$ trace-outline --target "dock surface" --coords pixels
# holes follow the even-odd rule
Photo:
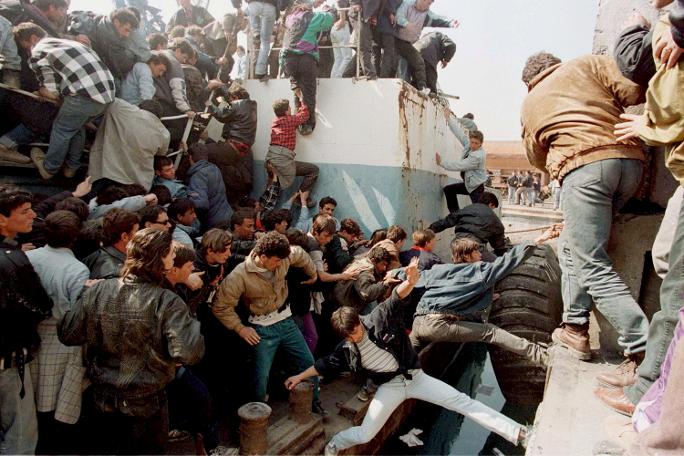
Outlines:
[[[570,356],[567,351],[561,348],[555,348],[543,401],[540,405],[535,420],[535,430],[525,456],[560,455],[576,456],[587,455],[619,455],[628,449],[636,435],[632,427],[630,418],[616,413],[605,406],[595,397],[593,392],[597,386],[596,375],[615,368],[615,360],[606,360],[595,351],[591,362],[580,361]]]

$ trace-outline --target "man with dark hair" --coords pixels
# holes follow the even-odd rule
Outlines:
[[[173,233],[173,239],[193,249],[195,244],[193,238],[199,234],[195,227],[197,218],[194,204],[189,198],[178,198],[171,203],[168,207],[168,217],[174,222],[175,226]]]
[[[166,70],[164,74],[159,77],[154,78],[155,92],[155,97],[163,106],[165,116],[173,116],[185,113],[188,117],[193,118],[195,114],[192,110],[188,101],[186,89],[184,71],[183,73],[182,64],[186,64],[194,54],[193,48],[186,40],[180,39],[174,39],[169,48],[162,51],[154,51],[158,55],[164,55],[167,59],[170,65]],[[172,134],[172,141],[180,141],[186,121],[175,121],[175,123],[169,123],[168,126]]]
[[[345,269],[346,274],[355,274],[357,278],[340,281],[335,285],[332,296],[333,301],[339,306],[355,307],[360,313],[375,301],[381,301],[398,281],[389,272],[388,266],[394,261],[394,257],[385,249],[376,245],[370,251],[367,256],[356,260]]]
[[[169,40],[167,36],[163,33],[155,32],[147,36],[147,40],[150,48],[153,51],[162,51],[167,49]]]
[[[142,209],[137,213],[140,217],[140,229],[149,228],[154,228],[169,232],[172,224],[164,207],[157,205],[152,205]]]
[[[51,318],[37,326],[42,344],[32,365],[37,381],[35,385],[36,409],[39,414],[39,427],[40,439],[37,453],[69,453],[67,442],[69,433],[74,431],[73,426],[80,418],[83,375],[82,347],[66,347],[57,339],[57,325],[66,312],[73,306],[88,282],[90,272],[86,266],[75,258],[71,248],[79,235],[81,220],[71,212],[58,210],[49,214],[45,220],[44,229],[47,245],[26,253],[39,277],[42,285],[54,303]]]
[[[178,0],[178,4],[181,8],[175,12],[169,21],[166,27],[166,31],[167,33],[176,26],[180,26],[187,27],[193,25],[203,27],[209,24],[215,20],[213,17],[204,7],[193,5],[191,0]]]
[[[95,52],[83,45],[74,41],[51,38],[46,38],[45,30],[32,30],[26,35],[17,35],[18,45],[31,52],[30,66],[41,82],[40,95],[50,100],[63,102],[53,124],[47,154],[37,148],[32,149],[31,158],[44,179],[50,179],[64,166],[64,175],[69,178],[73,177],[80,166],[80,160],[85,144],[85,124],[104,113],[115,97],[115,86],[113,76]]]
[[[169,59],[163,54],[153,54],[147,62],[139,62],[135,63],[122,82],[120,90],[119,97],[131,104],[138,106],[143,100],[152,100],[155,95],[154,79],[162,77],[171,65]]]
[[[426,86],[432,93],[437,93],[438,74],[437,69],[439,63],[442,69],[446,68],[456,52],[456,44],[452,41],[450,37],[440,32],[431,32],[421,37],[413,46],[420,52],[424,62],[426,73]]]
[[[451,244],[452,260],[455,264],[442,264],[433,266],[429,271],[423,271],[421,280],[416,287],[416,292],[419,299],[415,312],[411,341],[417,352],[431,342],[467,342],[478,341],[493,344],[524,357],[543,367],[548,364],[548,355],[544,347],[512,334],[490,323],[481,322],[481,313],[491,305],[494,285],[524,261],[529,255],[532,245],[528,244],[519,245],[492,262],[483,262],[479,242],[468,238],[455,238]],[[533,242],[538,245],[556,237],[560,234],[559,227],[554,226]]]
[[[580,57],[565,63],[549,53],[538,53],[529,58],[521,76],[529,91],[522,108],[523,141],[530,163],[561,183],[563,208],[566,224],[560,239],[558,251],[561,269],[564,310],[562,327],[553,332],[553,340],[579,359],[587,360],[591,358],[588,327],[592,302],[614,327],[619,335],[618,342],[630,360],[637,364],[643,359],[648,333],[648,320],[626,284],[614,269],[607,250],[613,216],[635,192],[639,184],[645,158],[642,146],[637,139],[619,140],[614,133],[614,125],[620,122],[625,107],[644,102],[644,90],[622,76],[614,60],[606,56],[591,55]]]
[[[479,203],[472,204],[450,214],[443,219],[434,222],[428,227],[436,234],[454,226],[454,232],[457,237],[472,237],[480,242],[483,248],[488,242],[498,257],[508,250],[505,234],[505,227],[493,209],[497,208],[499,204],[495,195],[489,192],[484,192]],[[485,258],[487,262],[494,258]]]
[[[463,149],[454,160],[443,161],[439,152],[435,156],[437,165],[447,170],[454,171],[460,171],[463,182],[448,185],[443,188],[449,212],[455,212],[459,210],[458,194],[469,195],[472,202],[476,204],[484,191],[487,176],[485,168],[486,152],[482,147],[483,141],[483,133],[477,130],[471,131],[465,130],[451,112],[449,108],[445,107],[444,112],[449,128],[461,145]]]
[[[106,279],[118,277],[125,258],[126,249],[128,244],[140,227],[140,217],[134,212],[118,208],[111,209],[104,217],[102,224],[102,247],[98,250],[85,258],[83,262],[90,270],[90,279]]]
[[[232,213],[232,209],[227,200],[225,186],[219,168],[208,161],[209,152],[206,146],[199,144],[191,145],[189,158],[191,165],[186,174],[189,197],[194,204],[201,222],[203,230],[215,227],[220,223],[228,221]]]
[[[262,223],[266,231],[276,231],[282,234],[286,234],[288,227],[291,222],[292,218],[291,212],[287,209],[278,209],[267,212],[262,218]]]
[[[165,272],[173,267],[174,255],[171,236],[168,232],[149,228],[138,231],[130,242],[121,278],[101,281],[85,291],[74,306],[66,312],[58,327],[59,340],[67,346],[83,345],[87,360],[87,375],[91,382],[92,398],[90,423],[95,445],[89,452],[93,454],[164,454],[168,435],[168,410],[165,388],[174,378],[177,364],[195,364],[204,355],[204,343],[199,324],[190,314],[186,305],[176,294],[162,287]],[[132,371],[124,366],[137,366]]]
[[[340,451],[368,442],[380,431],[394,410],[407,398],[421,399],[460,413],[474,420],[489,430],[495,432],[514,444],[526,445],[527,429],[522,425],[478,402],[448,385],[424,373],[420,368],[418,356],[411,346],[403,320],[403,306],[420,277],[416,261],[406,268],[407,279],[400,284],[389,298],[376,307],[369,315],[361,316],[354,308],[342,307],[334,312],[331,320],[333,328],[345,340],[340,343],[332,354],[318,360],[305,370],[285,381],[285,386],[290,390],[304,380],[321,375],[329,378],[343,371],[349,371],[361,373],[380,386],[361,425],[347,429],[334,435],[325,448],[325,455],[336,455]]]
[[[109,69],[114,77],[117,87],[120,88],[122,82],[134,66],[138,58],[131,48],[130,41],[131,33],[139,27],[139,18],[128,8],[120,8],[113,11],[108,15],[103,15],[95,18],[92,29],[87,34],[90,39],[93,49]]]
[[[252,189],[253,158],[251,148],[255,141],[257,128],[257,102],[251,99],[249,93],[239,84],[233,83],[227,91],[221,92],[228,101],[228,105],[223,107],[210,106],[209,110],[215,118],[224,124],[222,135],[223,142],[206,145],[209,151],[209,160],[220,168],[231,206],[236,207],[239,200],[243,197],[248,196]]]
[[[36,408],[29,364],[41,342],[37,329],[38,323],[50,317],[53,302],[41,285],[40,280],[28,259],[15,240],[18,233],[30,233],[35,214],[31,208],[32,194],[14,188],[0,187],[0,273],[2,280],[0,291],[0,372],[0,425],[0,448],[6,454],[33,454],[36,448],[37,434]]]
[[[155,176],[152,182],[153,185],[163,185],[170,189],[169,190],[173,198],[186,198],[188,195],[188,190],[186,185],[181,181],[176,179],[176,172],[173,161],[171,158],[164,155],[155,155],[154,160],[154,166]]]
[[[263,402],[266,396],[269,372],[278,347],[282,347],[290,358],[289,364],[295,369],[300,371],[313,364],[313,358],[301,333],[294,322],[287,300],[288,290],[286,276],[290,266],[302,268],[310,280],[306,283],[313,283],[317,278],[315,266],[308,254],[298,246],[291,247],[286,237],[276,232],[269,232],[261,237],[253,250],[244,262],[238,265],[222,283],[213,302],[212,310],[215,316],[229,329],[234,331],[254,349],[255,361],[253,376],[254,399]],[[322,412],[318,398],[318,379],[314,378],[314,396],[313,411]],[[239,301],[247,308],[249,317],[245,323],[236,311]]]
[[[254,239],[256,215],[252,209],[244,208],[233,213],[230,220],[230,229],[234,237],[234,246],[233,250],[235,259],[241,262],[252,250],[257,242]]]

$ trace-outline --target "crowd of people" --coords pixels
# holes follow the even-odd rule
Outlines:
[[[437,64],[448,65],[456,45],[439,31],[421,36],[423,27],[457,27],[429,10],[433,0],[341,0],[334,8],[321,1],[251,1],[231,0],[237,10],[216,21],[206,10],[181,0],[166,32],[143,36],[139,11],[122,7],[105,16],[69,11],[67,0],[4,1],[0,1],[0,40],[5,86],[39,94],[39,100],[9,89],[2,93],[2,105],[17,115],[3,118],[0,160],[35,166],[43,179],[81,176],[85,144],[89,144],[88,177],[71,190],[44,198],[13,186],[0,186],[0,454],[164,454],[168,440],[188,432],[205,452],[223,453],[217,423],[236,420],[236,408],[248,401],[264,401],[305,380],[313,384],[312,412],[325,416],[318,383],[347,370],[369,377],[357,397],[371,402],[364,423],[335,435],[325,449],[329,455],[371,440],[405,398],[420,398],[460,412],[513,443],[526,445],[530,430],[421,371],[417,355],[428,343],[479,341],[497,345],[544,367],[549,361],[548,349],[488,323],[482,315],[492,302],[494,285],[529,257],[533,245],[507,246],[502,222],[496,217],[497,197],[486,191],[484,136],[470,117],[457,118],[445,108],[445,120],[464,152],[434,156],[439,167],[462,173],[463,181],[443,188],[450,215],[410,234],[414,245],[405,250],[408,232],[398,224],[377,230],[366,240],[358,220],[334,218],[338,203],[331,195],[314,202],[311,195],[320,175],[318,165],[296,160],[297,136],[312,134],[316,124],[316,77],[354,77],[356,66],[349,43],[358,43],[361,74],[369,80],[403,74],[423,93],[436,92]],[[535,244],[559,236],[565,312],[552,340],[580,359],[589,359],[588,316],[593,303],[616,329],[627,360],[617,371],[600,376],[599,398],[622,413],[633,414],[644,447],[684,446],[668,419],[681,401],[674,386],[683,374],[680,310],[684,232],[680,189],[672,198],[653,251],[656,268],[663,278],[661,309],[650,323],[611,264],[606,248],[613,215],[637,189],[645,159],[639,140],[667,147],[667,165],[680,183],[681,110],[670,95],[679,88],[683,4],[678,0],[671,14],[652,29],[641,17],[620,36],[615,58],[589,55],[564,63],[549,53],[534,54],[525,65],[522,78],[529,90],[522,112],[523,138],[531,163],[557,181],[566,224],[550,228]],[[238,79],[289,76],[294,98],[274,100],[265,189],[253,189],[257,107],[247,90],[229,76],[237,63]],[[535,204],[535,178],[529,173],[508,181],[510,198]],[[454,227],[450,263],[433,252],[436,233]],[[198,127],[185,136],[187,118],[202,126],[212,117],[225,124],[218,142]],[[248,24],[255,53],[248,60],[236,37]],[[624,107],[647,101],[644,116],[624,115]],[[468,195],[473,204],[460,208],[458,195]],[[46,149],[25,147],[49,137]],[[318,46],[329,42],[343,46],[327,52]],[[181,160],[166,153],[179,148]],[[653,0],[659,8],[673,1]]]
[[[334,77],[355,76],[351,42],[358,42],[362,76],[370,80],[402,73],[422,93],[437,92],[437,65],[446,66],[454,55],[455,43],[439,32],[421,35],[423,27],[453,27],[459,25],[429,11],[433,0],[321,2],[248,1],[244,12],[240,0],[233,0],[236,10],[217,21],[204,9],[182,0],[165,33],[142,34],[140,11],[125,6],[105,15],[70,11],[67,0],[0,1],[3,90],[1,104],[17,115],[4,117],[0,160],[21,164],[33,163],[44,181],[63,173],[68,184],[83,176],[84,151],[88,148],[87,177],[72,190],[45,197],[8,184],[0,187],[0,272],[0,454],[164,454],[170,439],[191,436],[200,452],[223,454],[218,424],[228,422],[236,433],[237,408],[248,401],[266,401],[305,380],[313,384],[312,412],[325,416],[319,397],[319,376],[329,382],[339,371],[355,371],[370,377],[357,396],[381,412],[334,438],[325,449],[330,454],[370,440],[404,398],[417,397],[463,413],[513,443],[525,445],[528,429],[421,371],[417,355],[428,343],[480,341],[497,345],[546,367],[547,349],[482,320],[496,282],[526,259],[530,244],[507,250],[502,224],[492,210],[499,205],[496,196],[485,191],[483,136],[470,118],[457,119],[445,108],[446,120],[466,152],[456,160],[449,154],[442,166],[464,172],[468,186],[444,191],[451,203],[457,193],[470,194],[474,204],[458,211],[434,223],[437,232],[454,226],[451,263],[434,254],[435,234],[430,228],[412,232],[413,247],[403,249],[409,233],[396,225],[377,230],[366,240],[358,220],[334,218],[338,202],[330,195],[315,202],[310,195],[320,177],[318,165],[296,160],[297,136],[313,133],[316,117],[316,78],[331,75],[323,54],[334,55]],[[282,73],[291,79],[294,98],[274,100],[270,145],[265,159],[266,188],[254,190],[252,149],[257,132],[257,104],[239,81],[251,76],[263,80]],[[248,25],[256,52],[248,60],[236,37]],[[212,140],[203,127],[211,117],[224,124],[220,140]],[[332,53],[318,49],[328,39],[339,45]],[[272,59],[272,41],[283,49]],[[559,235],[553,228],[538,243]],[[195,125],[189,136],[185,130],[189,118]],[[31,145],[46,139],[47,149]],[[453,287],[454,277],[467,286]],[[494,254],[483,249],[491,242]]]

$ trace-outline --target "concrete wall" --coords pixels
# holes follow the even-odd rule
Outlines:
[[[447,213],[441,187],[459,176],[455,173],[447,173],[436,166],[434,156],[438,150],[444,158],[462,149],[448,129],[441,108],[400,81],[391,79],[355,82],[350,79],[318,79],[317,126],[313,134],[307,137],[297,136],[297,159],[316,163],[322,171],[313,192],[315,200],[330,194],[338,200],[337,218],[352,217],[359,221],[367,234],[376,229],[397,223],[405,227],[410,234],[411,230],[425,226]],[[280,98],[292,98],[288,80],[272,80],[266,83],[251,80],[246,83],[246,88],[258,103],[258,127],[256,143],[253,147],[255,162],[255,196],[264,189],[265,173],[262,165],[269,143],[271,122],[274,116],[271,106],[274,100]]]

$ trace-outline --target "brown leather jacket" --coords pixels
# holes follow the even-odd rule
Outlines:
[[[623,77],[613,59],[605,56],[588,55],[548,68],[529,83],[529,93],[524,102],[521,115],[523,140],[530,163],[537,168],[548,171],[552,179],[560,179],[573,170],[586,164],[606,159],[619,158],[645,160],[642,147],[637,140],[618,141],[613,132],[615,124],[619,122],[624,107],[642,103],[644,99],[643,88]]]

